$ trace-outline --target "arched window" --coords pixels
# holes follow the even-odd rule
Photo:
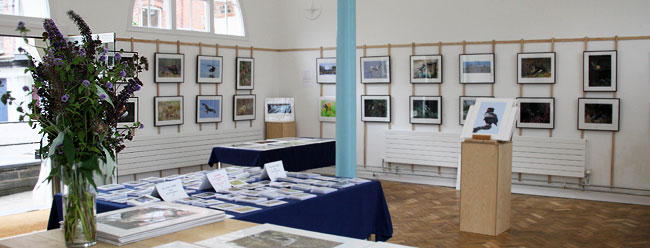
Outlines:
[[[45,18],[49,18],[50,16],[49,5],[48,0],[0,0],[0,14],[7,15],[22,16],[26,17]]]
[[[185,31],[192,31],[206,33],[213,33],[219,35],[237,36],[244,37],[245,33],[243,17],[239,0],[134,0],[132,16],[131,26],[139,28],[149,28]]]

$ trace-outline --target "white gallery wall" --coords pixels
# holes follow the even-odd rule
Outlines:
[[[566,38],[629,36],[649,35],[650,17],[645,13],[650,7],[649,1],[548,1],[490,0],[437,1],[425,0],[398,1],[378,0],[357,0],[357,45],[375,45],[444,42]],[[618,41],[618,86],[617,97],[621,99],[620,132],[616,133],[614,176],[614,186],[641,189],[650,189],[650,113],[650,40]],[[554,91],[556,119],[553,137],[580,139],[580,132],[577,128],[577,99],[582,96],[582,42],[555,44],[557,75]],[[315,59],[320,52],[281,53],[284,68],[281,82],[285,84],[283,95],[296,97],[298,136],[319,136],[318,108],[319,85],[304,85],[301,75],[307,70],[315,71]],[[288,48],[320,47],[336,46],[336,1],[320,1],[323,14],[315,21],[306,20],[300,12],[309,5],[299,0],[289,0],[284,9],[284,19],[289,31],[286,35]],[[462,46],[442,46],[443,74],[442,92],[438,93],[437,85],[416,85],[415,95],[442,95],[443,104],[441,133],[460,133],[462,127],[458,123],[459,99],[463,88],[458,82],[458,56],[462,51]],[[411,47],[391,49],[391,74],[392,116],[391,129],[396,130],[410,130],[408,97],[412,94],[409,79],[409,59]],[[585,131],[587,141],[586,168],[591,170],[590,184],[608,186],[610,177],[611,132]],[[496,70],[495,97],[512,98],[519,96],[519,86],[516,82],[516,54],[521,51],[519,44],[507,45],[498,44],[495,48]],[[388,171],[387,165],[382,168],[386,123],[367,123],[367,171]],[[363,124],[360,120],[360,98],[357,102],[357,164],[363,164]],[[523,97],[549,97],[550,85],[524,85]],[[490,95],[490,85],[467,85],[466,95]],[[588,50],[614,50],[614,41],[588,42]],[[524,44],[524,52],[550,52],[550,44]],[[384,95],[388,93],[387,85],[367,85],[367,94]],[[491,45],[468,46],[466,53],[490,53]],[[523,136],[549,137],[548,130],[524,129]],[[336,126],[332,123],[324,123],[323,137],[334,137]],[[438,47],[418,47],[415,54],[438,54]],[[388,54],[387,48],[367,49],[367,56],[383,56]],[[335,96],[335,86],[324,85],[323,96]],[[416,125],[415,130],[439,131],[436,125]],[[455,169],[443,169],[441,177],[455,177]],[[612,97],[612,93],[598,93],[588,92],[587,97]],[[524,179],[547,181],[545,176],[523,175]],[[397,171],[394,164],[391,173],[410,172],[410,166],[404,166]],[[363,89],[357,76],[357,95],[362,95]],[[324,57],[335,57],[334,50],[325,52]],[[553,181],[562,180],[577,183],[576,179],[565,179],[554,177]],[[362,50],[357,48],[357,57],[362,56]]]
[[[642,0],[613,1],[599,0],[549,1],[515,0],[463,0],[459,1],[425,0],[394,1],[384,0],[357,0],[357,44],[377,45],[439,42],[564,38],[628,36],[649,35],[650,25],[650,1]],[[64,14],[69,8],[83,16],[96,33],[115,32],[118,37],[172,41],[271,48],[303,48],[332,47],[336,45],[336,0],[314,0],[322,9],[318,20],[309,20],[304,17],[305,9],[310,8],[311,0],[241,0],[245,19],[247,39],[228,39],[187,35],[133,32],[128,29],[131,1],[79,0],[50,0],[52,16],[66,34],[77,34],[76,28]],[[616,137],[614,186],[650,190],[650,98],[650,40],[634,41],[620,41],[618,47],[618,88],[617,97],[621,98],[621,125]],[[257,117],[252,128],[263,128],[263,101],[265,97],[294,96],[296,103],[297,132],[299,136],[319,136],[318,103],[320,89],[315,80],[317,51],[279,52],[254,51],[256,84],[253,93],[257,95]],[[582,59],[583,43],[555,43],[557,79],[555,86],[556,120],[553,138],[581,138],[577,127],[577,98],[582,96]],[[458,82],[458,55],[462,50],[461,46],[443,46],[443,84],[439,93],[436,85],[417,85],[415,95],[441,95],[443,100],[441,133],[460,133],[461,127],[458,123],[458,98],[462,93],[462,87]],[[408,80],[409,60],[411,47],[391,49],[392,130],[411,130],[408,118],[408,98],[411,93],[411,85]],[[609,185],[611,132],[586,131],[587,147],[587,169],[591,170],[591,185]],[[518,45],[496,45],[496,97],[517,97],[519,93],[515,71]],[[194,121],[194,102],[200,88],[195,82],[195,66],[198,47],[181,46],[181,53],[185,54],[185,80],[180,89],[185,101],[185,123],[181,128],[181,134],[194,134],[200,132]],[[230,49],[220,49],[219,54],[224,57],[224,83],[219,85],[219,94],[224,96],[223,121],[219,126],[219,130],[233,130],[232,111],[232,97],[234,91],[235,51]],[[139,134],[158,135],[153,125],[153,97],[157,94],[151,70],[139,75],[145,86],[137,95],[140,99],[140,119],[146,126]],[[384,133],[389,127],[384,123],[368,123],[367,170],[382,171]],[[363,164],[363,124],[360,120],[359,96],[357,102],[357,164]],[[549,85],[524,85],[524,97],[549,97]],[[135,50],[148,58],[152,65],[155,44],[135,43]],[[490,85],[468,85],[466,95],[490,95]],[[612,50],[614,42],[588,42],[588,50]],[[542,52],[550,50],[550,44],[525,44],[524,52]],[[15,23],[0,20],[0,33],[14,35]],[[387,85],[368,85],[367,94],[387,94]],[[323,137],[335,137],[335,123],[323,123]],[[176,95],[176,84],[161,85],[160,95]],[[489,46],[467,46],[467,53],[492,52]],[[522,135],[548,137],[548,131],[525,129]],[[415,54],[436,54],[438,47],[418,47]],[[367,56],[387,55],[387,49],[367,49]],[[335,85],[324,85],[323,96],[335,96]],[[415,130],[439,131],[436,125],[416,125]],[[176,45],[160,45],[160,52],[176,53]],[[443,169],[440,177],[455,178],[455,169]],[[176,126],[162,128],[161,135],[177,133]],[[203,85],[203,94],[214,94],[214,85]],[[586,97],[611,97],[612,93],[588,93]],[[323,57],[335,57],[335,50],[326,50]],[[129,50],[129,43],[119,42],[117,47]],[[203,48],[203,54],[214,54],[214,48]],[[362,87],[357,78],[357,95],[361,95]],[[238,128],[248,128],[248,122],[239,122]],[[249,56],[249,50],[240,50],[240,56]],[[524,175],[524,179],[540,179],[536,176]],[[362,56],[362,50],[357,48],[357,57]]]

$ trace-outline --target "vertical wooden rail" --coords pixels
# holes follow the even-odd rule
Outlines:
[[[495,65],[494,67],[496,70],[496,62],[495,49],[496,41],[494,40],[492,40],[491,47],[492,54],[494,55],[494,61]],[[496,82],[494,82],[491,85],[491,96],[493,97],[495,96],[494,92],[495,90],[495,86],[494,86]],[[494,79],[496,81],[496,73],[497,72],[493,71]]]
[[[252,45],[250,48],[250,55],[251,59],[253,58],[253,54],[254,48]],[[252,120],[249,120],[249,127],[253,128],[252,127]],[[253,95],[253,89],[250,89],[249,94]],[[256,75],[251,75],[252,78],[256,77],[254,76]],[[253,72],[254,74],[255,70],[253,67]],[[253,108],[256,109],[257,112],[257,108]],[[257,104],[257,103],[258,102],[254,103]],[[256,114],[255,112],[254,115]]]
[[[584,37],[584,45],[583,50],[586,51],[588,50],[588,42],[589,38],[588,37]],[[581,139],[584,139],[584,135],[585,131],[583,130],[581,130]],[[583,72],[581,84],[584,84],[584,81],[585,77],[584,72]],[[586,97],[586,92],[585,92],[583,87],[580,87],[583,88],[582,98]],[[583,62],[584,64],[584,61]],[[584,68],[584,65],[583,66]]]
[[[524,51],[524,39],[521,39],[520,42],[520,53],[523,53]],[[519,97],[523,97],[523,84],[518,84],[519,86]],[[523,130],[523,128],[518,128],[519,130],[519,136],[522,136]],[[519,70],[519,68],[516,69]]]
[[[239,46],[237,45],[235,45],[235,54],[236,60],[238,56],[239,58],[238,52],[239,54]],[[236,86],[235,87],[235,95],[237,95],[237,80],[236,82],[237,75],[235,75]],[[236,130],[238,121],[235,120],[234,123],[234,127]],[[233,108],[235,112],[237,110],[234,108],[236,105],[235,101],[234,103],[233,101]],[[237,72],[237,66],[238,68],[237,62],[235,64],[236,70]],[[233,117],[235,115],[234,111],[233,113]]]
[[[614,187],[614,170],[615,156],[616,132],[612,130],[611,145],[611,150],[610,171],[610,186]],[[614,38],[614,50],[618,52],[618,36],[617,34]],[[617,97],[617,93],[615,90],[612,95],[612,99]],[[620,119],[619,122],[620,124]]]
[[[156,87],[156,96],[160,96],[160,84],[156,82],[155,81]],[[156,53],[160,52],[159,51],[159,46],[160,40],[158,39],[156,39]],[[159,125],[157,128],[157,133],[160,134],[161,134],[161,128]],[[155,74],[154,76],[154,82],[155,80]],[[154,67],[154,71],[155,73],[155,69]],[[155,61],[154,62],[155,64]],[[155,107],[154,108],[155,110]],[[155,124],[155,121],[154,122]]]
[[[181,83],[177,83],[177,96],[181,96],[180,87],[181,87]],[[176,44],[177,48],[177,54],[180,54],[180,40],[177,40]],[[177,133],[180,133],[181,131],[181,125],[177,125]],[[185,70],[184,66],[183,67],[183,71],[184,69]],[[183,74],[185,74],[184,71],[183,72]],[[183,107],[185,107],[184,105],[183,103]]]
[[[319,120],[319,127],[320,125],[319,133],[319,137],[322,138],[323,138],[323,122]],[[319,84],[320,90],[320,96],[322,99],[323,95],[323,83]],[[322,60],[323,56],[323,48],[324,47],[320,46],[320,57]],[[316,71],[317,77],[317,82],[318,80],[319,70],[317,64],[317,73]],[[319,108],[319,116],[320,114],[320,106]],[[319,106],[320,104],[320,98],[319,100]]]
[[[391,101],[391,85],[393,83],[389,81],[393,81],[389,78],[388,91],[389,101]],[[387,48],[387,52],[389,57],[389,61],[390,61],[391,51],[391,45],[392,44],[388,43]],[[389,117],[388,127],[389,131],[391,128],[391,121]],[[392,76],[389,71],[389,76],[390,74],[392,79]],[[390,112],[390,108],[389,111],[387,112]]]
[[[215,44],[215,56],[219,56],[219,43]],[[218,95],[219,92],[218,91],[219,84],[215,84],[215,95]],[[221,71],[222,83],[223,81],[223,61],[222,59]],[[219,125],[218,121],[216,124],[215,122],[215,130],[218,130]],[[223,111],[221,111],[221,114],[223,118]],[[223,108],[223,101],[222,103],[222,110]]]
[[[462,45],[462,54],[466,54],[466,44],[467,44],[466,40],[463,40]],[[462,84],[462,96],[466,96],[466,84]],[[461,74],[462,76],[462,73]],[[459,80],[460,82],[460,79]]]
[[[363,124],[364,129],[363,134],[363,167],[366,168],[367,164],[367,122],[364,121]],[[366,58],[367,52],[367,47],[365,43],[363,46],[363,52],[362,56]],[[362,83],[363,93],[363,95],[366,95],[367,93],[366,85]],[[360,105],[362,109],[363,107],[363,103],[362,101]],[[362,73],[364,72],[359,72]]]
[[[557,83],[557,77],[554,78],[556,78],[555,81],[556,81],[554,84],[550,84],[550,97],[553,98],[554,96],[554,87],[555,83]],[[555,52],[555,40],[553,37],[551,40],[551,52]],[[553,137],[553,129],[549,129],[549,137]],[[557,61],[556,62],[557,64]]]
[[[440,40],[438,43],[438,55],[442,55],[442,43]],[[442,76],[441,78],[441,82],[437,85],[438,89],[438,96],[442,96],[441,90],[441,86],[443,82],[442,81]],[[443,124],[438,125],[438,132],[441,132],[441,126]],[[438,167],[439,173],[440,175],[440,167]],[[439,65],[442,66],[442,65],[443,64]],[[442,69],[441,72],[442,74]]]
[[[411,54],[413,57],[416,53],[416,51],[415,42],[412,42],[411,45]],[[414,85],[411,81],[410,83],[411,85],[411,96],[414,96],[415,94],[415,83]],[[412,131],[415,130],[415,126],[412,122],[410,125]],[[413,169],[413,165],[411,165],[412,171]],[[409,72],[409,76],[411,74],[412,72]]]
[[[199,48],[199,55],[202,55],[202,44],[200,41],[198,46]],[[202,95],[202,84],[199,83],[199,95]],[[202,131],[202,123],[199,123],[199,130]],[[197,66],[199,66],[198,63]]]

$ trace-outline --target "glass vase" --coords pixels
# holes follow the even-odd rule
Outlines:
[[[84,179],[77,168],[74,165],[73,168],[62,168],[62,181],[64,192],[62,199],[63,211],[64,215],[63,228],[64,236],[67,247],[89,247],[96,244],[96,211],[95,192],[91,184]]]

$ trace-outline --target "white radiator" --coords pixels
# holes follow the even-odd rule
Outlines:
[[[580,139],[547,138],[539,137],[520,137],[513,137],[513,173],[534,174],[584,178],[586,140]],[[461,140],[458,134],[420,131],[386,130],[385,135],[385,148],[384,161],[391,163],[412,164],[430,166],[451,167],[456,168],[461,150],[460,146]]]
[[[120,176],[146,172],[156,171],[194,166],[207,164],[212,149],[215,145],[248,141],[259,140],[263,139],[264,134],[262,129],[243,129],[205,131],[198,133],[167,134],[163,135],[143,136],[135,136],[134,140],[126,144],[126,149],[121,152],[118,156],[118,172]]]

